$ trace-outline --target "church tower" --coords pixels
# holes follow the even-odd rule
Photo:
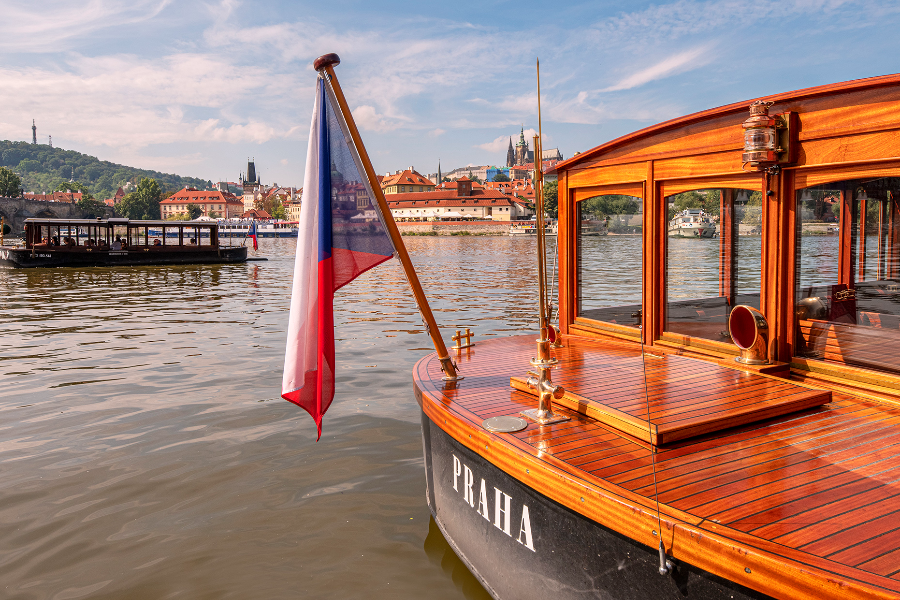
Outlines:
[[[515,165],[523,165],[529,163],[529,149],[528,144],[524,137],[524,127],[521,128],[520,135],[520,139],[515,148]]]
[[[506,166],[511,167],[515,165],[515,154],[510,136],[508,149],[507,154]]]
[[[442,181],[442,175],[441,170],[440,161],[439,159],[439,163],[437,175],[437,182],[435,182],[437,186],[440,186]]]

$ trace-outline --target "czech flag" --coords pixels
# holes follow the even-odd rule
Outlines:
[[[317,84],[316,100],[312,118],[300,215],[282,390],[282,397],[304,408],[314,418],[320,438],[322,418],[333,400],[335,389],[335,353],[333,308],[334,292],[364,272],[391,258],[396,252],[382,220],[391,216],[381,214],[369,182],[332,90],[320,75]]]
[[[258,250],[257,231],[257,224],[254,218],[251,222],[251,224],[248,230],[248,237],[252,238],[254,250]]]

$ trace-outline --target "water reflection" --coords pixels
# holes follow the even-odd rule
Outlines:
[[[388,262],[339,291],[336,302],[338,394],[325,420],[322,442],[315,443],[315,428],[307,414],[279,398],[295,241],[266,238],[259,247],[268,262],[231,265],[0,271],[2,397],[0,418],[0,584],[10,598],[35,598],[284,597],[479,597],[469,584],[457,586],[458,569],[436,568],[423,550],[428,530],[418,409],[411,391],[410,372],[416,360],[431,350],[399,266]],[[447,339],[452,329],[470,327],[479,338],[535,330],[534,240],[509,238],[424,237],[405,240]]]

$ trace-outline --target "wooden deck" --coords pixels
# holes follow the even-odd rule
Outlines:
[[[445,386],[435,356],[421,360],[413,375],[427,415],[466,444],[482,444],[476,449],[495,464],[513,465],[518,460],[534,461],[576,482],[572,508],[587,515],[592,509],[578,503],[579,485],[617,496],[646,511],[657,489],[664,519],[684,525],[693,538],[696,532],[722,537],[761,555],[783,559],[805,573],[830,573],[831,583],[844,581],[872,592],[859,595],[847,588],[847,597],[900,597],[900,409],[836,394],[827,405],[673,443],[657,449],[655,482],[649,443],[614,429],[581,412],[559,408],[571,421],[542,427],[533,424],[516,434],[489,434],[480,427],[484,419],[536,407],[534,396],[510,388],[510,377],[524,375],[534,351],[533,335],[479,342],[457,360],[465,380]],[[640,352],[634,347],[587,340],[569,341],[566,348],[555,352],[562,365],[554,373],[554,382],[577,390],[581,396],[611,398],[640,382],[633,377]],[[649,355],[646,360],[649,385],[651,417],[665,417],[662,406],[697,378],[706,396],[721,400],[711,363],[685,358],[669,362],[664,373]],[[751,393],[802,393],[775,380],[748,378]],[[675,541],[673,555],[697,564],[702,554]],[[611,524],[599,516],[588,516],[639,539],[642,524]],[[647,410],[645,398],[626,394],[635,415]],[[835,593],[813,588],[807,597],[831,597]],[[739,580],[740,570],[722,570],[722,574]],[[560,492],[557,502],[569,504],[567,493]],[[772,593],[748,578],[745,584]],[[727,381],[744,374],[718,374]],[[653,545],[649,533],[639,541]]]

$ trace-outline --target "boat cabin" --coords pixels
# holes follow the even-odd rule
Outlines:
[[[761,311],[768,328],[767,358],[781,365],[786,375],[818,385],[900,401],[900,155],[900,76],[893,75],[807,89],[725,106],[665,122],[600,146],[557,165],[559,192],[560,327],[563,334],[633,341],[658,350],[715,361],[731,360],[742,352],[729,333],[728,319],[738,304]],[[674,216],[702,213],[716,226],[710,237],[673,235]],[[581,222],[606,219],[608,236],[587,236]]]
[[[61,219],[28,219],[25,223],[25,245],[27,249],[38,249],[42,251],[59,252],[136,251],[159,252],[191,250],[215,250],[219,247],[218,224],[213,222],[157,221],[131,220],[124,218],[98,219],[94,220],[84,219],[65,220]]]

